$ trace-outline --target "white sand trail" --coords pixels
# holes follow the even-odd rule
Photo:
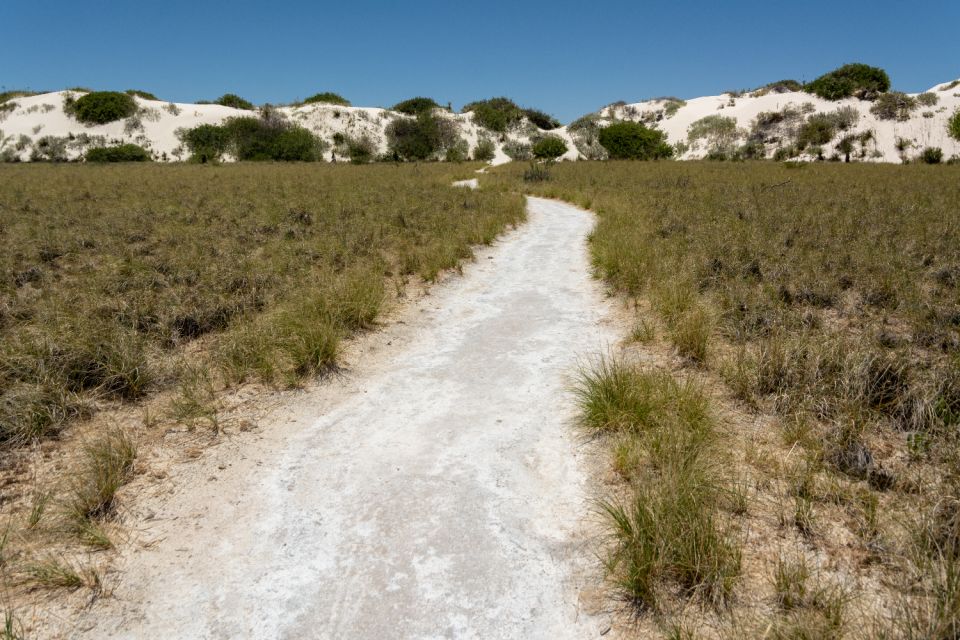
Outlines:
[[[594,223],[590,214],[554,201],[529,199],[529,222],[480,254],[462,276],[437,286],[412,320],[389,327],[382,352],[344,377],[321,386],[284,425],[265,426],[257,446],[241,455],[217,448],[193,467],[202,467],[189,487],[179,478],[175,495],[161,503],[147,533],[159,542],[128,555],[114,598],[100,602],[78,627],[90,638],[590,638],[605,630],[604,621],[580,610],[579,589],[592,582],[593,544],[584,525],[591,503],[585,466],[590,455],[571,425],[574,412],[568,384],[578,358],[604,348],[615,340],[611,314],[598,283],[590,278],[585,238]]]

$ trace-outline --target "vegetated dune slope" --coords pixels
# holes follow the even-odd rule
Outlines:
[[[916,106],[905,120],[882,119],[870,111],[875,103],[854,98],[830,101],[802,92],[757,91],[734,97],[731,93],[682,101],[663,98],[634,103],[611,105],[557,130],[541,131],[526,118],[504,135],[475,124],[473,113],[446,113],[472,151],[483,137],[497,145],[493,164],[508,162],[510,143],[528,144],[547,134],[565,139],[569,149],[563,160],[605,156],[596,139],[597,128],[616,120],[642,121],[663,131],[672,145],[680,145],[678,158],[693,159],[705,157],[711,148],[710,139],[689,140],[690,126],[705,117],[716,116],[735,119],[736,128],[728,142],[738,146],[759,138],[763,157],[774,157],[778,149],[792,145],[798,130],[813,114],[833,114],[844,108],[854,109],[856,118],[825,143],[814,144],[793,157],[804,159],[843,153],[837,148],[842,139],[857,135],[853,156],[856,160],[894,162],[915,157],[926,147],[940,147],[946,159],[960,154],[960,142],[947,136],[947,120],[960,106],[960,87],[945,82],[925,92],[936,96],[936,104]],[[157,161],[185,159],[188,154],[176,132],[203,124],[217,124],[230,117],[255,115],[255,112],[213,104],[170,103],[135,97],[139,110],[135,116],[103,125],[83,125],[63,111],[64,97],[83,95],[75,91],[62,91],[12,99],[13,107],[0,111],[0,152],[10,159],[30,161],[46,137],[66,139],[66,159],[79,159],[89,147],[133,142],[149,150]],[[403,114],[382,108],[349,107],[322,103],[276,108],[289,121],[308,129],[328,143],[337,133],[354,138],[367,137],[381,154],[387,152],[386,126]],[[777,121],[760,130],[754,127],[758,115],[777,112],[792,111],[794,116]]]

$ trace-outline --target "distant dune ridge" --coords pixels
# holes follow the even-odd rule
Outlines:
[[[608,106],[560,128],[544,131],[523,116],[504,132],[491,131],[475,122],[474,112],[456,113],[436,108],[435,117],[449,119],[472,155],[482,139],[494,144],[493,164],[527,158],[531,144],[548,135],[559,137],[568,145],[562,159],[604,158],[606,154],[596,137],[600,128],[618,120],[640,122],[664,132],[678,159],[720,158],[815,159],[897,163],[918,158],[926,148],[940,148],[944,162],[960,154],[960,142],[948,136],[947,122],[960,108],[960,81],[942,83],[921,94],[893,94],[906,97],[903,109],[888,99],[892,112],[882,112],[877,101],[852,98],[828,101],[809,93],[777,87],[689,99],[664,98]],[[73,90],[31,95],[15,95],[0,103],[0,161],[80,160],[89,148],[133,144],[143,147],[155,161],[186,160],[190,154],[181,137],[184,131],[203,124],[219,124],[234,116],[257,116],[258,112],[214,104],[171,103],[132,95],[137,110],[132,116],[104,124],[83,124],[65,110],[65,103],[85,95],[83,91]],[[367,138],[375,151],[373,157],[390,158],[387,127],[394,120],[408,116],[386,109],[316,103],[276,107],[273,116],[307,129],[325,143],[323,159],[346,160],[342,140]]]

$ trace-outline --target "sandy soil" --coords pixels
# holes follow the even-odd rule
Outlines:
[[[441,284],[368,342],[358,363],[273,414],[256,429],[211,450],[195,462],[173,468],[162,490],[140,497],[131,508],[137,542],[125,547],[112,597],[100,601],[78,619],[70,615],[52,635],[93,638],[344,638],[593,638],[609,630],[609,615],[593,612],[598,580],[593,551],[590,469],[601,463],[603,452],[581,440],[575,432],[569,383],[578,361],[616,342],[615,313],[590,275],[585,239],[594,221],[588,213],[553,201],[530,199],[529,222],[480,254],[464,275]]]

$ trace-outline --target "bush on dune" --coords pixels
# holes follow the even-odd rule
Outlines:
[[[875,101],[870,110],[876,117],[882,120],[890,120],[905,121],[909,119],[911,112],[915,110],[919,105],[918,101],[914,98],[902,92],[895,91],[882,94]]]
[[[532,152],[537,159],[555,160],[567,152],[568,148],[566,142],[560,138],[555,136],[546,136],[533,145]]]
[[[418,96],[400,102],[393,106],[392,110],[409,115],[414,116],[424,112],[428,112],[441,107],[431,98]]]
[[[135,97],[139,97],[146,100],[159,101],[158,97],[152,93],[145,91],[133,89],[129,89],[124,92],[128,95]]]
[[[505,97],[498,97],[469,103],[463,107],[463,113],[472,112],[476,123],[493,131],[500,133],[505,132],[520,121],[524,115],[523,110],[511,100]]]
[[[844,65],[819,77],[805,86],[804,90],[827,100],[837,100],[850,97],[856,97],[862,99],[874,99],[880,94],[890,89],[890,78],[883,69],[860,63],[853,63]]]
[[[130,95],[118,92],[105,91],[103,92],[92,92],[75,99],[68,95],[64,102],[64,110],[80,122],[87,124],[105,124],[126,118],[135,114],[137,107],[135,101]]]
[[[957,109],[949,119],[947,125],[947,129],[949,136],[960,142],[960,109]]]
[[[488,138],[480,138],[473,152],[473,159],[476,161],[488,162],[494,159],[496,150],[495,143]]]
[[[560,127],[561,123],[554,117],[542,111],[535,109],[524,109],[524,114],[530,121],[533,124],[541,130],[552,130]]]
[[[403,160],[424,160],[432,157],[440,151],[453,147],[459,139],[455,127],[451,121],[445,118],[435,116],[429,112],[423,111],[414,118],[399,118],[392,121],[386,128],[386,133],[390,150]]]
[[[134,144],[124,144],[111,147],[97,147],[91,148],[86,152],[85,157],[88,162],[142,162],[151,160],[150,154],[143,148]]]
[[[313,95],[307,98],[303,102],[303,104],[330,104],[351,107],[351,102],[335,92],[322,92]]]
[[[235,94],[228,93],[215,100],[214,103],[223,106],[244,110],[255,110],[256,108],[251,102]]]
[[[601,129],[598,135],[598,140],[612,159],[627,159],[650,160],[672,157],[673,149],[666,141],[666,137],[664,133],[655,129],[651,129],[640,123],[628,122],[617,122]]]
[[[305,128],[290,124],[281,118],[271,109],[265,109],[260,117],[245,116],[229,118],[221,125],[203,125],[181,132],[181,138],[191,154],[191,159],[200,163],[217,161],[228,151],[238,160],[266,161],[270,160],[289,161],[321,161],[325,144]]]

